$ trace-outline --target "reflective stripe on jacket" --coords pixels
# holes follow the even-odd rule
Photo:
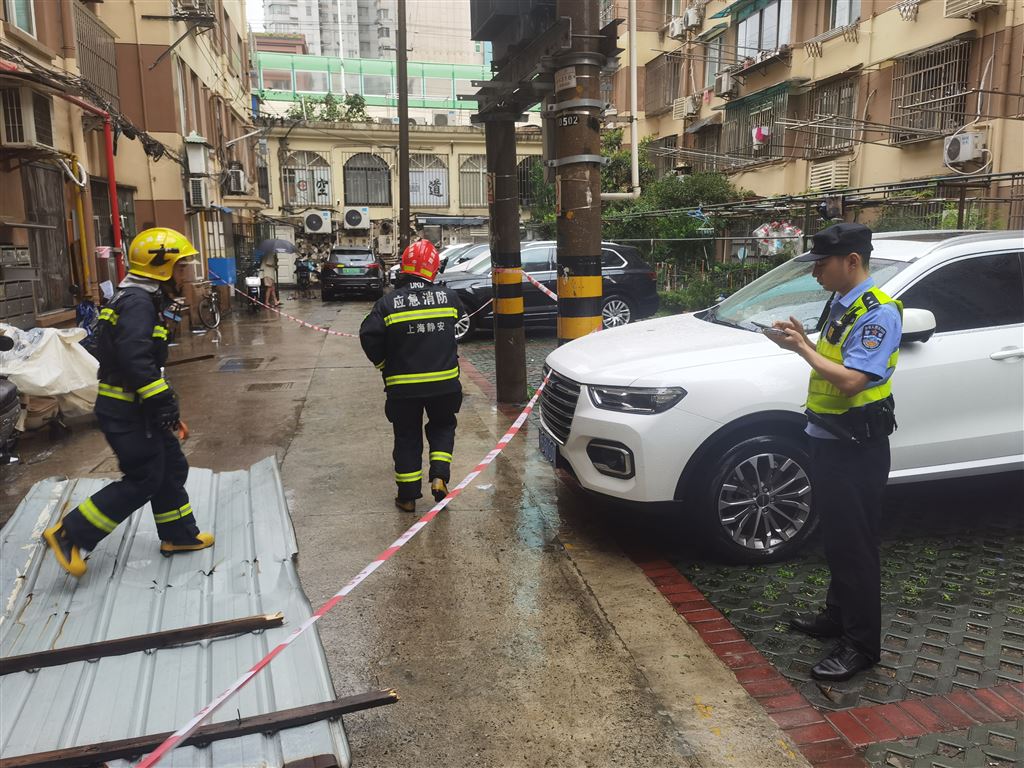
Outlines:
[[[460,391],[458,353],[454,327],[464,310],[457,295],[447,288],[418,278],[405,276],[401,278],[396,290],[380,298],[360,326],[360,340],[366,356],[382,373],[388,397],[426,397]]]
[[[168,350],[168,336],[166,327],[159,321],[158,302],[162,301],[160,294],[152,294],[139,287],[129,287],[120,291],[109,304],[99,312],[96,349],[99,360],[99,380],[96,413],[120,420],[134,420],[142,417],[142,402],[171,390],[162,374],[162,367],[166,361]]]
[[[868,387],[852,397],[844,396],[841,391],[813,369],[810,378],[806,407],[817,414],[841,414],[850,410],[883,400],[891,395],[891,377]],[[827,359],[839,364],[844,365],[842,347],[859,318],[870,309],[890,303],[894,304],[902,316],[902,303],[888,296],[873,286],[865,291],[840,318],[830,323],[822,330],[815,349]],[[887,362],[887,368],[895,368],[899,355],[898,347],[890,356]]]

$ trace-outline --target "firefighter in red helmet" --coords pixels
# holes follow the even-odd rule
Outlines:
[[[434,500],[439,501],[447,495],[457,419],[462,400],[455,326],[465,311],[457,295],[446,287],[433,282],[439,268],[439,253],[429,240],[421,239],[405,248],[395,289],[378,300],[360,326],[360,340],[367,358],[382,372],[386,396],[385,413],[394,431],[393,459],[397,492],[394,504],[403,512],[415,512],[417,499],[422,495],[423,416],[428,417],[425,430],[429,446],[429,483]]]

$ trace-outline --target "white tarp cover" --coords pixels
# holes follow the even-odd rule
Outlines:
[[[98,361],[79,344],[87,333],[81,328],[68,329],[36,328],[27,331],[0,323],[0,333],[16,339],[14,348],[7,352],[0,352],[0,373],[10,379],[23,395],[57,397],[63,414],[72,416],[91,412],[97,396],[97,379]]]

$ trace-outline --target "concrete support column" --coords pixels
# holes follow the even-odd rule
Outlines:
[[[599,8],[597,0],[557,0],[557,16],[571,18],[572,46],[570,52],[559,57],[556,62],[554,103],[555,111],[553,118],[546,121],[545,130],[555,130],[555,174],[557,209],[558,267],[557,285],[558,301],[558,339],[560,344],[586,335],[601,328],[602,290],[601,264],[600,115],[602,108],[600,85],[600,69],[606,59],[599,49]]]
[[[519,230],[519,204],[516,168],[516,142],[514,117],[490,119],[485,125],[490,227],[490,243],[494,305],[494,329],[497,397],[499,403],[522,403],[527,395],[522,275]]]

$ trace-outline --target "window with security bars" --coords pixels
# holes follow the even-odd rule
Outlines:
[[[607,25],[615,16],[615,0],[600,0],[600,8],[599,23],[601,28]]]
[[[677,155],[678,137],[674,135],[651,141],[647,146],[649,160],[654,164],[656,178],[660,178],[673,171],[677,163]]]
[[[813,122],[807,127],[808,133],[801,134],[802,138],[807,141],[807,156],[813,158],[822,157],[840,153],[852,147],[854,130],[853,122],[856,94],[856,80],[852,78],[830,83],[814,88],[808,96],[809,112],[807,119]]]
[[[534,177],[536,168],[540,167],[543,159],[538,155],[520,156],[517,166],[517,182],[520,207],[527,208],[535,203]]]
[[[283,204],[288,207],[330,206],[332,202],[329,164],[322,156],[314,152],[304,151],[298,151],[289,153],[281,167]]]
[[[895,60],[893,68],[890,144],[899,144],[935,138],[951,133],[965,124],[968,85],[968,70],[972,44],[971,40],[956,40]]]
[[[353,155],[345,163],[343,171],[344,177],[345,204],[362,206],[377,205],[391,205],[391,189],[390,170],[386,161],[378,155],[364,152]]]
[[[459,172],[460,194],[460,204],[465,207],[487,207],[486,168],[486,155],[468,155],[461,158]]]
[[[725,165],[719,156],[720,150],[721,126],[710,126],[696,132],[694,147],[695,153],[689,157],[688,161],[695,172],[717,172],[725,169]]]
[[[757,98],[749,98],[737,103],[727,105],[723,128],[724,153],[742,161],[781,158],[785,153],[782,129],[775,126],[776,120],[787,115],[788,101],[788,89],[781,89]],[[754,141],[754,130],[759,127],[768,129],[768,137],[761,143]]]
[[[409,158],[410,192],[410,203],[415,206],[422,207],[447,207],[449,198],[448,177],[447,165],[442,157],[430,154],[411,154]]]
[[[644,110],[649,117],[666,112],[672,107],[672,103],[679,94],[679,88],[682,57],[674,54],[662,54],[645,65],[645,93]]]

